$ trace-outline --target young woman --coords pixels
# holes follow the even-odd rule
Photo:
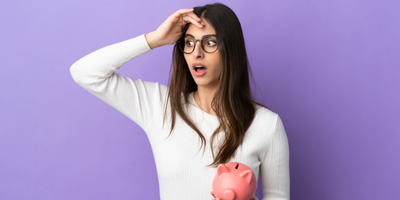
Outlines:
[[[84,88],[118,110],[138,124],[146,133],[151,144],[155,159],[160,187],[161,200],[180,199],[197,199],[202,200],[212,198],[212,181],[216,173],[216,166],[221,163],[234,162],[241,162],[251,167],[256,176],[261,175],[264,200],[289,200],[289,161],[288,142],[283,125],[278,115],[252,100],[249,81],[248,62],[242,31],[239,21],[233,11],[223,4],[213,4],[191,9],[181,9],[171,15],[153,32],[102,48],[82,58],[71,66],[71,73],[75,81]],[[172,70],[168,87],[158,83],[146,82],[139,80],[134,81],[115,73],[124,63],[153,49],[168,44],[174,44]],[[160,66],[151,66],[155,69]]]

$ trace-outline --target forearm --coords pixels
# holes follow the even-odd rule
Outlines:
[[[159,108],[163,103],[166,87],[157,83],[143,82],[141,80],[133,81],[128,77],[124,77],[114,72],[120,68],[123,64],[136,57],[150,50],[150,49],[143,34],[135,38],[111,45],[98,50],[82,58],[72,65],[70,70],[73,78],[78,84],[88,91],[119,111],[142,127],[146,127],[151,120],[158,112],[155,108]]]
[[[70,72],[74,80],[80,85],[86,89],[94,90],[98,89],[101,84],[106,82],[105,80],[110,78],[113,74],[113,72],[117,70],[124,64],[130,60],[151,50],[146,41],[143,34],[139,36],[122,42],[111,45],[102,48],[87,55],[80,59],[71,66]]]

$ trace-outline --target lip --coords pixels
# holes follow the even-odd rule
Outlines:
[[[192,69],[195,76],[200,77],[205,75],[207,71],[207,67],[201,63],[193,63],[192,65]],[[205,68],[205,70],[203,70],[199,72],[198,73],[195,69],[195,66],[201,66]]]

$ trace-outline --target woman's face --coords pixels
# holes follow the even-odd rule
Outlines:
[[[189,54],[184,54],[185,59],[187,63],[191,74],[198,87],[203,87],[209,89],[214,89],[218,88],[219,80],[218,80],[222,70],[222,61],[219,49],[218,49],[213,53],[206,53],[201,47],[201,43],[196,41],[195,48],[193,52]],[[195,40],[198,39],[202,39],[206,35],[216,35],[215,29],[203,18],[201,20],[205,25],[201,28],[194,25],[190,24],[185,35],[187,39],[189,37]],[[207,44],[213,45],[213,41]]]

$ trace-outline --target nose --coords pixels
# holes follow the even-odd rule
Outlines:
[[[194,50],[192,53],[192,55],[195,57],[193,58],[200,59],[204,57],[204,53],[201,47],[201,45],[200,41],[196,41],[195,49]],[[197,42],[198,42],[200,43],[197,44]]]

